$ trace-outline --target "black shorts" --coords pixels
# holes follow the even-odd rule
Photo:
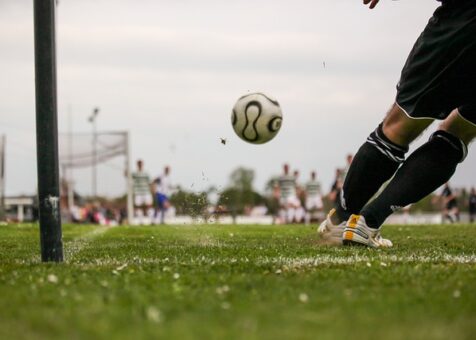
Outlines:
[[[457,205],[457,200],[455,199],[453,199],[449,201],[446,205],[446,209],[449,210],[454,209],[452,208],[457,208],[458,204]]]
[[[448,1],[439,6],[415,44],[404,66],[397,88],[396,102],[410,117],[419,118],[445,119],[454,109],[458,108],[461,116],[476,125],[476,0],[460,0],[458,1]]]

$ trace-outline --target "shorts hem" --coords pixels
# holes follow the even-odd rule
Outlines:
[[[410,115],[407,110],[405,110],[396,100],[395,103],[404,113],[408,118],[417,120],[424,119],[433,120],[437,120],[435,119],[442,120],[437,118],[431,117],[415,117]]]
[[[462,118],[464,120],[469,123],[473,126],[476,127],[476,123],[474,122],[473,122],[467,118],[462,115],[459,110],[459,107],[457,110],[456,108],[458,116]]]

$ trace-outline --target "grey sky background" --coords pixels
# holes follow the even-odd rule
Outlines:
[[[172,166],[173,182],[198,191],[211,185],[226,186],[231,171],[238,166],[253,168],[256,173],[255,187],[261,191],[269,177],[280,173],[284,161],[301,171],[301,180],[308,180],[310,170],[316,169],[325,189],[330,187],[336,167],[344,165],[346,153],[355,151],[380,121],[393,100],[400,71],[411,47],[438,4],[435,0],[383,0],[373,12],[365,7],[360,0],[287,0],[224,1],[158,0],[61,0],[57,12],[59,127],[62,132],[68,130],[68,117],[72,117],[74,132],[92,131],[87,119],[96,105],[101,109],[98,119],[98,130],[129,130],[131,135],[132,160],[142,158],[150,175],[158,175],[166,164]],[[33,26],[32,0],[0,0],[0,134],[7,134],[7,194],[34,193],[36,186]],[[268,144],[256,146],[240,141],[231,128],[230,111],[236,99],[249,91],[262,91],[277,98],[283,109],[283,126],[277,137]],[[121,165],[124,160],[117,160],[99,168],[99,194],[114,195],[123,192]],[[461,165],[452,181],[454,185],[475,185],[476,155],[471,151],[465,164]],[[74,172],[78,191],[83,194],[90,194],[90,170]],[[220,143],[220,136],[228,139],[226,147]],[[424,136],[414,146],[426,141]]]

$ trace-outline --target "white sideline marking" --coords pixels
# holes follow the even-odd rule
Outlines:
[[[74,262],[75,265],[94,266],[115,266],[127,264],[130,265],[145,265],[149,264],[164,265],[220,265],[249,264],[261,266],[269,265],[282,267],[286,267],[291,270],[311,268],[328,265],[350,265],[362,263],[376,263],[385,268],[388,264],[411,263],[435,263],[470,264],[476,264],[476,254],[464,255],[457,255],[442,253],[433,255],[412,255],[408,256],[388,255],[383,254],[374,256],[358,255],[348,256],[319,255],[312,257],[295,258],[287,257],[259,257],[255,259],[250,259],[246,257],[217,259],[203,256],[188,259],[172,258],[143,258],[135,257],[129,260],[113,258],[101,259],[97,259],[91,262]]]
[[[91,231],[73,239],[73,240],[64,243],[65,261],[70,263],[77,253],[78,253],[92,240],[97,237],[107,232],[113,228],[113,226],[97,226]]]
[[[434,256],[420,255],[399,256],[397,255],[386,255],[372,256],[358,255],[342,257],[338,257],[330,255],[325,255],[313,257],[303,258],[276,257],[272,258],[264,258],[260,264],[268,264],[283,265],[292,268],[314,267],[331,264],[335,264],[350,265],[359,263],[378,262],[387,264],[388,263],[443,263],[466,264],[476,263],[476,255],[455,255],[442,253]]]

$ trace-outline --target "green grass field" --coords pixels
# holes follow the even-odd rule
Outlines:
[[[476,332],[476,225],[436,226],[388,226],[383,235],[392,239],[396,247],[386,250],[319,246],[314,228],[299,226],[188,226],[128,227],[64,226],[64,238],[66,261],[62,264],[42,264],[39,260],[38,226],[34,225],[0,226],[0,339],[149,338],[200,339],[333,339],[346,337],[356,339],[473,339]]]

